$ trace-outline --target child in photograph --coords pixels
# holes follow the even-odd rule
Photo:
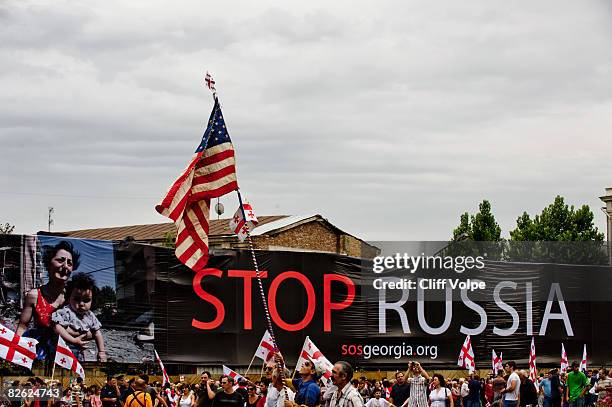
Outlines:
[[[73,276],[72,280],[68,282],[66,289],[67,305],[53,313],[52,319],[55,324],[54,328],[56,333],[63,338],[80,361],[85,361],[85,349],[90,340],[94,339],[98,350],[96,359],[101,362],[106,362],[106,357],[104,341],[100,328],[101,324],[97,318],[91,310],[95,285],[94,280],[86,274],[80,273]]]

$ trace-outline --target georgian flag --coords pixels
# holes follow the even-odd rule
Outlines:
[[[55,364],[59,365],[59,366],[72,371],[79,375],[83,379],[85,379],[85,374],[83,369],[81,365],[78,361],[76,356],[72,352],[66,344],[62,337],[58,335],[58,340],[56,352],[55,357]]]
[[[561,372],[565,372],[568,370],[569,366],[568,360],[566,352],[564,348],[564,344],[562,342],[561,359],[560,366],[560,370]]]
[[[243,212],[240,207],[237,210],[232,218],[229,223],[229,227],[232,232],[237,235],[240,241],[243,242],[247,237],[248,232],[252,231],[257,225],[258,221],[254,213],[250,204],[244,202],[243,207],[246,220],[243,216]]]
[[[462,367],[466,369],[471,373],[475,370],[474,352],[473,351],[470,335],[467,336],[462,346],[458,359],[458,366]]]
[[[498,358],[495,351],[493,349],[492,351],[492,369],[494,374],[497,375],[497,373],[501,370],[503,370],[503,351]]]
[[[529,378],[535,383],[533,384],[537,383],[537,377],[536,356],[536,355],[534,339],[532,336],[531,347],[530,345],[529,366]]]
[[[310,339],[307,335],[295,368],[299,371],[305,361],[309,360],[313,362],[316,370],[324,372],[322,378],[323,381],[328,383],[331,379],[333,365],[322,353]]]
[[[268,330],[266,330],[256,351],[255,356],[267,362],[267,361],[271,360],[274,354],[274,347],[272,338]]]
[[[246,380],[244,377],[239,374],[228,367],[224,365],[223,366],[223,374],[233,378],[234,382],[235,383],[236,383],[241,379]]]
[[[163,381],[162,385],[164,385],[164,386],[168,383],[170,383],[170,381],[169,377],[161,360],[156,350],[154,350],[155,356],[155,358],[158,363],[159,364],[162,371]]]
[[[33,361],[36,357],[36,346],[39,342],[35,339],[26,337],[22,337],[4,326],[0,324],[0,358],[1,358],[15,364],[31,369]]]
[[[587,359],[588,359],[587,355],[587,351],[586,344],[584,344],[582,360],[581,361],[579,368],[580,371],[585,371],[587,368]]]

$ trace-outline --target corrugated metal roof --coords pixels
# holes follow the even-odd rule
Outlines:
[[[176,230],[174,223],[169,222],[167,223],[136,225],[116,227],[88,229],[59,232],[55,232],[54,234],[77,238],[108,240],[121,240],[129,236],[133,237],[136,241],[148,241],[163,240],[168,233],[175,234]],[[217,236],[230,235],[231,233],[228,226],[229,218],[223,219],[214,219],[210,221],[209,236]],[[259,225],[263,226],[269,223],[274,222],[289,217],[285,215],[276,215],[272,216],[258,216]]]

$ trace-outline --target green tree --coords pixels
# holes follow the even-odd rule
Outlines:
[[[8,222],[4,224],[5,225],[0,224],[0,234],[11,234],[14,230],[15,226],[11,225]]]
[[[566,204],[563,197],[557,196],[552,204],[543,209],[541,213],[532,218],[526,211],[518,218],[516,228],[510,232],[510,241],[506,251],[506,258],[512,261],[524,261],[575,264],[606,264],[607,260],[605,245],[603,244],[604,236],[594,225],[594,214],[586,204],[577,209]]]
[[[552,204],[545,208],[540,214],[535,216],[533,219],[525,211],[517,220],[517,227],[509,233],[512,241],[603,241],[605,235],[599,231],[594,225],[594,214],[586,204],[576,210],[573,205],[569,206],[565,203],[563,197],[557,196]]]
[[[469,240],[476,241],[494,241],[496,242],[501,240],[501,229],[494,216],[491,210],[491,205],[489,201],[483,200],[479,207],[479,212],[471,216],[466,212],[461,215],[459,226],[453,230],[453,241]]]

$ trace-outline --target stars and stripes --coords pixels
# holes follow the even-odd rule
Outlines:
[[[208,241],[210,202],[211,198],[219,197],[238,188],[235,167],[234,150],[226,127],[218,100],[215,98],[215,104],[209,120],[207,128],[197,149],[187,168],[179,177],[170,188],[167,194],[156,209],[159,213],[173,220],[177,228],[176,246],[175,253],[180,261],[195,271],[202,269],[208,261]]]
[[[271,360],[275,352],[275,348],[274,347],[272,338],[268,330],[266,330],[255,353],[255,356],[267,362],[267,361]]]
[[[253,230],[256,226],[258,222],[257,218],[254,213],[250,204],[244,202],[242,209],[239,207],[229,223],[230,230],[236,235],[242,243],[247,237],[249,232]],[[244,217],[243,215],[243,209],[244,211]]]
[[[560,367],[560,371],[563,372],[567,372],[569,365],[568,359],[564,346],[564,344],[562,343]]]
[[[0,358],[1,358],[15,364],[31,369],[33,361],[36,357],[36,346],[39,342],[35,339],[27,337],[22,337],[4,326],[0,324]]]
[[[535,345],[534,339],[532,336],[531,347],[530,345],[529,366],[529,378],[535,383],[536,383],[537,377],[536,354]]]
[[[166,371],[162,361],[158,354],[156,350],[154,350],[155,356],[155,358],[161,369],[163,378],[163,383],[161,384],[165,386],[168,383],[170,383],[170,379]]]
[[[579,370],[582,371],[586,371],[587,369],[587,358],[588,360],[587,349],[586,344],[584,344],[583,350],[583,354],[582,359],[580,363]]]
[[[462,346],[458,359],[458,366],[462,367],[466,369],[471,373],[475,370],[474,352],[472,346],[470,335],[467,336]]]
[[[68,347],[64,340],[59,336],[56,350],[55,359],[55,364],[59,365],[59,366],[72,371],[79,375],[81,378],[85,379],[85,374],[83,369],[77,358]]]

